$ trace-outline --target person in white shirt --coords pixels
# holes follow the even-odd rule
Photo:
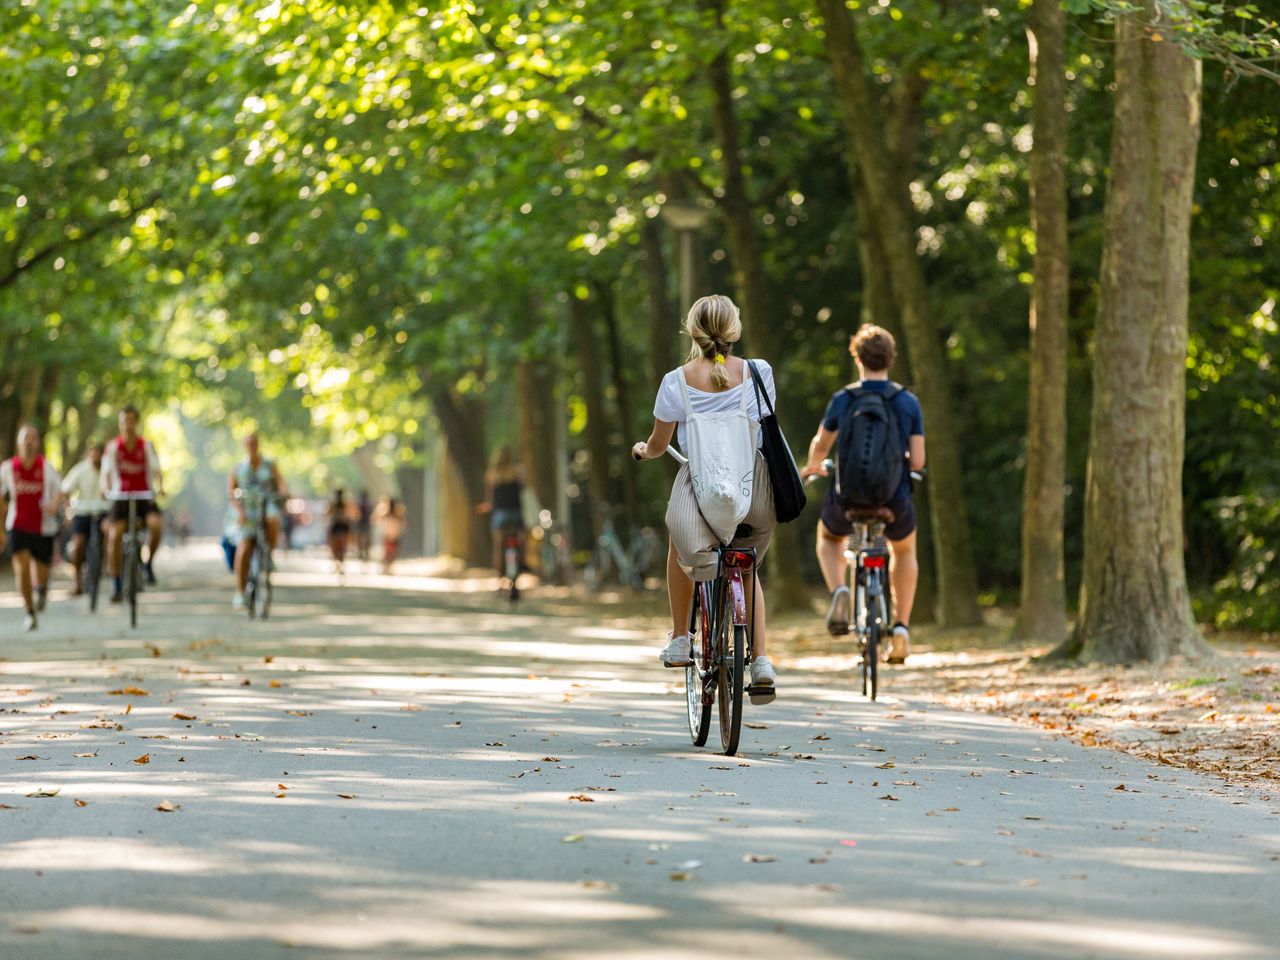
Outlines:
[[[86,457],[72,468],[62,482],[60,491],[71,501],[72,529],[71,561],[75,578],[72,596],[79,596],[84,589],[82,573],[87,544],[94,524],[102,530],[102,523],[111,504],[102,498],[100,474],[104,450],[103,443],[94,443],[90,448]]]
[[[666,374],[655,399],[653,429],[648,440],[634,444],[632,458],[646,461],[663,455],[674,437],[685,447],[688,414],[709,414],[742,408],[756,425],[764,416],[751,381],[747,361],[733,356],[732,347],[741,338],[742,326],[737,306],[725,295],[702,297],[688,311],[684,331],[693,343],[686,364]],[[672,628],[659,659],[665,667],[684,667],[691,662],[691,641],[687,631],[695,581],[713,580],[717,572],[719,539],[702,515],[696,500],[688,463],[680,468],[673,485],[666,518],[670,537],[667,572]],[[763,456],[756,451],[749,510],[731,544],[755,549],[757,567],[770,546],[776,521],[771,481]],[[748,603],[753,625],[755,656],[751,663],[750,701],[759,705],[775,700],[776,672],[767,653],[765,601],[755,569],[743,577],[748,590],[754,591],[754,603]],[[759,388],[776,404],[773,371],[763,359],[753,361],[760,378]],[[761,430],[755,428],[757,447]]]
[[[57,530],[57,511],[60,500],[60,474],[43,458],[40,433],[28,424],[19,430],[17,438],[18,455],[0,463],[0,507],[5,515],[4,529],[0,531],[0,552],[10,545],[15,579],[26,609],[25,629],[29,632],[37,628],[37,611],[43,611],[47,602],[49,569],[53,556],[53,537]]]

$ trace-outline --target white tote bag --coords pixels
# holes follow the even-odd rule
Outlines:
[[[741,389],[741,402],[736,410],[700,414],[693,412],[683,368],[678,368],[686,415],[686,434],[690,474],[696,502],[703,518],[722,544],[728,544],[750,508],[755,464],[756,438],[754,424],[747,411],[750,392],[748,384],[749,370],[744,366],[744,379]]]

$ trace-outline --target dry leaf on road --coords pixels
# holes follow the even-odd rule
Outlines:
[[[776,862],[778,858],[772,855],[764,855],[750,853],[743,855],[743,862],[748,863],[763,863]]]
[[[120,689],[108,691],[108,695],[115,696],[150,696],[147,690],[134,686],[130,686]]]
[[[154,809],[161,812],[175,812],[181,808],[181,805],[167,800],[163,800]]]
[[[50,789],[46,788],[42,788],[26,795],[28,798],[43,798],[56,797],[60,792],[60,788],[56,788]]]
[[[131,762],[135,764],[142,765],[148,764],[150,762],[150,758],[149,754],[144,754],[134,758]]]

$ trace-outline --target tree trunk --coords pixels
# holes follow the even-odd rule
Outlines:
[[[611,284],[597,282],[596,289],[605,323],[614,391],[614,400],[617,415],[612,422],[619,426],[620,431],[610,435],[610,449],[629,449],[632,443],[648,435],[647,428],[642,435],[633,415],[628,369],[624,361],[614,292]],[[636,483],[636,471],[625,467],[620,476],[624,513],[629,526],[640,526],[640,507]]]
[[[593,536],[598,538],[602,531],[604,519],[611,509],[612,497],[609,463],[610,459],[608,417],[604,394],[602,362],[597,340],[598,332],[593,321],[591,304],[571,294],[569,304],[571,330],[583,379],[584,400],[587,410],[586,438],[589,461],[588,472],[591,488],[592,522]]]
[[[725,217],[730,256],[738,304],[743,320],[744,333],[755,353],[780,368],[784,359],[783,342],[773,316],[768,278],[742,162],[739,128],[732,95],[731,52],[723,46],[711,63],[709,72],[714,101],[713,118],[716,139],[721,151],[724,184],[721,204]],[[773,556],[768,579],[762,578],[775,609],[803,609],[809,605],[798,526],[784,523],[776,528],[771,549]],[[714,0],[710,6],[717,18],[717,26],[723,27],[721,0]],[[779,395],[779,411],[785,410],[785,399]]]
[[[662,240],[662,230],[657,218],[645,220],[641,233],[650,322],[649,329],[649,374],[651,391],[655,392],[666,373],[675,365],[677,357],[676,347],[680,326],[678,311],[674,307],[669,290],[667,265]]]
[[[420,465],[402,465],[396,468],[395,474],[400,498],[405,510],[404,527],[400,544],[400,554],[404,556],[421,556],[424,552],[424,540],[425,522],[424,502],[425,469]]]
[[[1185,435],[1185,385],[1188,326],[1189,233],[1200,116],[1201,65],[1183,51],[1167,21],[1157,19],[1157,0],[1143,0],[1139,14],[1117,19],[1114,124],[1105,212],[1099,312],[1094,348],[1093,400],[1085,511],[1084,561],[1079,620],[1073,636],[1059,651],[1104,662],[1161,661],[1174,654],[1205,655],[1211,652],[1194,623],[1185,574],[1181,489]]]
[[[1031,77],[1034,90],[1032,113],[1034,141],[1030,159],[1031,220],[1035,239],[1034,281],[1030,315],[1029,375],[1022,527],[1022,566],[1020,607],[1013,634],[1021,639],[1058,645],[1066,635],[1063,528],[1065,494],[1067,351],[1069,264],[1066,164],[1067,144],[1066,82],[1064,59],[1065,13],[1059,0],[1033,0],[1028,37]]]
[[[858,169],[865,181],[870,218],[877,229],[909,344],[912,364],[929,428],[930,497],[938,579],[938,614],[942,623],[949,626],[980,624],[981,620],[962,482],[962,468],[948,372],[941,344],[928,305],[923,271],[916,254],[909,198],[904,196],[903,179],[881,132],[886,129],[865,65],[852,20],[843,0],[818,0],[826,26],[825,45],[836,82],[837,94]]]
[[[557,474],[556,461],[558,445],[556,438],[554,377],[550,360],[521,360],[516,367],[517,413],[519,421],[520,443],[520,456],[525,478],[542,509],[555,510]]]
[[[475,514],[475,507],[484,501],[485,493],[486,449],[484,407],[483,400],[474,396],[462,397],[446,386],[437,384],[431,387],[431,402],[446,440],[446,458],[453,466],[460,487],[454,488],[450,482],[446,482],[447,518],[454,516],[465,505],[456,502],[459,493],[465,496],[468,519],[468,534],[465,558],[470,565],[489,566],[492,562],[492,547],[487,517]],[[430,384],[431,378],[425,374],[422,379]]]

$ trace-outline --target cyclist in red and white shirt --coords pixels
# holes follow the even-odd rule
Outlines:
[[[59,472],[42,457],[39,432],[33,426],[22,426],[17,437],[18,455],[0,464],[0,504],[5,512],[4,531],[0,531],[0,551],[8,543],[11,547],[13,569],[26,611],[24,626],[28,632],[37,628],[37,610],[43,611],[47,602],[49,569],[53,556],[53,537],[57,529],[57,511],[61,498]],[[33,580],[36,594],[33,600]]]
[[[136,507],[137,516],[146,523],[149,533],[149,550],[143,569],[149,584],[155,584],[153,565],[163,532],[162,518],[154,496],[163,494],[163,481],[159,459],[152,444],[141,436],[138,431],[140,417],[137,409],[130,404],[121,411],[118,418],[120,434],[106,444],[100,473],[103,492],[109,501],[116,494],[152,493],[151,497],[138,500]],[[108,567],[114,579],[114,588],[111,602],[117,603],[122,601],[122,581],[121,572],[123,539],[128,525],[129,501],[116,499],[112,506],[108,536],[107,553]]]

